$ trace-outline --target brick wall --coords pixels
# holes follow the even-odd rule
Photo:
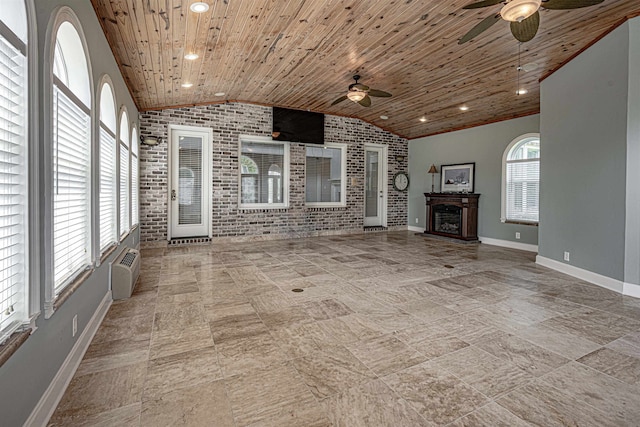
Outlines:
[[[347,206],[342,208],[305,208],[305,145],[293,143],[290,147],[290,188],[288,209],[266,210],[238,210],[238,138],[240,134],[263,136],[271,136],[272,108],[238,103],[231,103],[143,112],[140,117],[140,134],[162,137],[162,143],[154,147],[142,146],[140,155],[141,243],[166,242],[167,233],[168,153],[168,125],[186,125],[213,129],[212,212],[213,237],[254,237],[259,236],[296,237],[347,232],[362,231],[364,203],[364,143],[384,144],[388,146],[388,194],[387,225],[391,228],[402,228],[407,226],[407,192],[397,192],[392,186],[392,177],[396,172],[408,170],[408,145],[406,140],[360,120],[325,115],[325,142],[347,143]],[[405,156],[405,161],[396,162],[396,155]]]

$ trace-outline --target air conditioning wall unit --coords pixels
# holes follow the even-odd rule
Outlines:
[[[140,251],[130,248],[125,248],[112,263],[111,274],[111,278],[112,298],[115,300],[129,298],[132,293],[140,271]]]

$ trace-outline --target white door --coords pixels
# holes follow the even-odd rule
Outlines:
[[[365,201],[364,226],[386,226],[386,221],[386,152],[384,146],[374,145],[365,145]]]
[[[211,222],[211,213],[210,202],[212,197],[211,188],[211,132],[205,129],[177,126],[171,126],[170,131],[170,154],[169,223],[168,238],[197,237],[210,236]]]

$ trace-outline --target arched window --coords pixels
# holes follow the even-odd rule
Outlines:
[[[99,219],[100,235],[100,250],[102,251],[117,242],[117,228],[116,217],[117,207],[116,188],[117,184],[116,165],[116,117],[115,100],[112,88],[106,77],[100,93],[99,156],[99,199],[100,215]]]
[[[139,224],[139,144],[136,127],[134,127],[132,131],[131,145],[132,149],[131,156],[131,216],[132,226]]]
[[[282,168],[275,164],[270,166],[268,173],[268,203],[281,203],[282,200],[281,185]]]
[[[120,160],[119,193],[120,191],[120,236],[125,235],[129,230],[129,214],[130,210],[129,203],[129,164],[130,158],[129,149],[130,141],[128,116],[126,110],[123,110],[121,116],[119,134]]]
[[[28,247],[27,237],[28,215],[27,203],[28,197],[28,98],[27,59],[28,37],[27,10],[24,0],[8,0],[0,9],[0,71],[0,189],[0,263],[2,267],[0,271],[0,345],[18,328],[28,321],[28,306],[29,284],[27,267]]]
[[[90,68],[85,53],[84,44],[75,25],[71,20],[78,21],[69,9],[59,15],[60,23],[54,30],[53,85],[52,126],[53,240],[53,272],[54,294],[58,295],[69,283],[91,263],[91,121],[90,117],[91,95]]]
[[[525,134],[512,141],[506,149],[503,156],[502,214],[502,222],[512,222],[537,223],[539,219],[539,187],[540,155],[540,139],[539,134]]]
[[[258,200],[258,179],[259,169],[257,163],[252,159],[246,155],[242,155],[240,158],[241,176],[242,195],[241,199],[242,203],[256,203]]]

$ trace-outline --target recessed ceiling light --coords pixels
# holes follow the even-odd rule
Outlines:
[[[389,117],[385,115],[381,115],[380,118],[380,119],[385,120],[387,120]]]
[[[189,53],[184,56],[185,59],[190,60],[195,60],[199,58],[199,55],[195,53]]]
[[[181,86],[184,88],[189,88],[193,86],[193,83],[183,83]]]
[[[203,2],[195,2],[190,5],[190,10],[196,13],[203,13],[209,10],[209,6],[207,3]]]
[[[528,93],[528,90],[523,88],[524,89],[520,89],[516,91],[516,94],[519,95],[524,95]]]
[[[458,108],[462,111],[468,111],[469,109],[469,107],[465,105],[462,106]]]
[[[534,62],[530,62],[530,63],[525,64],[522,66],[522,70],[526,72],[530,72],[535,70],[538,68],[538,64]]]
[[[426,117],[423,117],[419,118],[419,121],[424,123],[425,121],[426,123],[427,119]]]
[[[224,96],[225,94],[225,92],[218,92],[214,93],[214,96],[221,97],[219,96]]]

